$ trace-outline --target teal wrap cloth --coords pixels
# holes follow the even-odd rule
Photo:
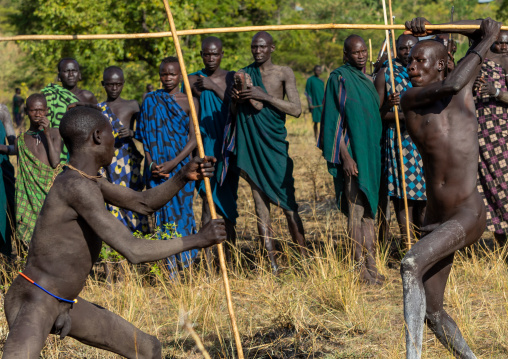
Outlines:
[[[355,67],[347,64],[336,69],[331,73],[326,86],[323,113],[318,141],[318,147],[323,151],[323,155],[328,164],[328,171],[335,179],[337,201],[340,209],[347,214],[347,201],[343,195],[344,174],[340,157],[340,142],[343,133],[350,154],[357,164],[358,170],[357,180],[361,191],[365,194],[370,206],[371,215],[375,216],[377,209],[380,183],[381,165],[381,148],[382,124],[379,109],[379,96],[371,80]]]
[[[229,110],[229,101],[223,102],[212,90],[203,90],[200,96],[200,130],[202,137],[205,155],[216,157],[217,161],[215,165],[216,169],[214,177],[210,178],[210,183],[214,202],[219,213],[231,222],[235,223],[238,216],[237,207],[237,195],[239,176],[235,172],[231,171],[227,175],[224,182],[219,186],[219,181],[223,170],[224,164],[223,159],[221,154],[225,128]],[[195,183],[199,194],[202,196],[206,194],[204,181],[199,181]],[[202,69],[190,75],[198,75],[204,77],[208,77]]]
[[[223,152],[226,159],[226,166],[229,162],[228,158],[230,154],[236,155],[236,161],[231,161],[231,168],[242,173],[252,182],[275,204],[286,210],[297,211],[298,207],[295,198],[293,171],[293,162],[288,153],[289,144],[286,140],[287,132],[285,125],[285,114],[265,102],[262,111],[255,110],[247,101],[243,104],[238,103],[236,121],[231,127],[228,123],[229,132],[226,134]],[[242,69],[252,77],[253,86],[259,86],[266,92],[258,65],[254,63]]]

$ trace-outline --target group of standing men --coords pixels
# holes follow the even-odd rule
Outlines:
[[[349,35],[344,44],[345,65],[330,73],[321,107],[313,98],[318,96],[308,88],[307,94],[312,111],[322,108],[318,145],[322,150],[334,182],[339,207],[348,214],[348,229],[353,242],[353,258],[360,263],[361,278],[369,283],[379,283],[385,278],[377,272],[374,255],[375,231],[374,220],[379,201],[380,179],[386,177],[390,195],[399,198],[403,191],[410,192],[412,202],[427,198],[426,213],[420,231],[425,234],[409,251],[401,263],[404,297],[407,358],[420,358],[425,320],[441,342],[458,357],[475,358],[455,323],[443,309],[444,291],[456,251],[478,240],[486,225],[486,209],[477,188],[478,124],[489,141],[483,144],[490,153],[482,167],[489,169],[506,159],[508,152],[494,149],[494,134],[503,133],[499,118],[489,118],[491,97],[504,103],[508,95],[499,78],[496,51],[508,45],[499,23],[487,20],[466,23],[482,24],[480,30],[458,31],[474,40],[467,54],[449,73],[448,53],[443,44],[433,40],[417,42],[415,37],[403,35],[398,40],[397,58],[392,62],[397,87],[387,86],[390,71],[387,66],[378,74],[375,83],[363,73],[368,57],[366,44],[359,35]],[[112,66],[103,71],[103,84],[108,97],[100,106],[105,117],[83,110],[68,110],[69,105],[98,104],[92,92],[77,88],[80,75],[78,61],[68,58],[61,60],[58,66],[60,85],[51,84],[26,100],[31,129],[19,136],[14,145],[0,147],[1,154],[24,156],[26,174],[19,183],[27,188],[19,191],[30,210],[19,211],[25,234],[35,228],[33,199],[46,194],[59,171],[61,160],[80,164],[81,170],[69,163],[51,200],[45,206],[49,222],[40,221],[33,239],[41,238],[55,228],[47,227],[50,222],[61,220],[49,212],[72,207],[79,215],[65,220],[74,225],[81,217],[92,231],[102,230],[100,223],[106,224],[104,237],[124,250],[127,257],[136,261],[154,260],[149,247],[165,248],[154,257],[177,253],[180,247],[180,265],[188,265],[199,248],[222,240],[221,229],[200,245],[184,245],[182,241],[171,245],[130,243],[138,249],[134,253],[111,229],[116,228],[111,218],[101,219],[101,198],[110,204],[109,210],[132,231],[143,228],[144,219],[140,215],[161,207],[156,214],[158,226],[173,221],[180,235],[192,237],[195,227],[192,205],[194,184],[191,180],[206,176],[197,174],[198,162],[189,158],[196,145],[194,129],[189,119],[190,105],[180,88],[181,70],[176,57],[162,59],[159,71],[162,89],[147,94],[140,109],[135,101],[124,100],[120,96],[124,81],[122,69]],[[274,253],[270,213],[271,203],[281,207],[286,215],[290,232],[302,255],[306,256],[304,231],[296,203],[292,161],[289,156],[285,118],[287,114],[298,117],[302,112],[294,74],[290,68],[273,64],[270,57],[276,46],[268,33],[260,32],[253,37],[250,48],[255,62],[235,73],[221,70],[222,43],[213,36],[203,41],[201,52],[205,68],[190,76],[195,105],[200,117],[206,155],[217,157],[215,176],[212,186],[214,202],[220,214],[227,219],[230,238],[234,238],[233,226],[236,219],[236,192],[239,176],[243,176],[251,186],[258,219],[258,229],[268,251],[273,271],[278,271]],[[62,324],[60,330],[92,343],[88,324],[71,328],[67,305],[48,314],[34,311],[36,324],[51,328],[54,322]],[[8,320],[21,326],[28,321],[11,318],[33,314],[19,309],[27,284],[19,276],[9,297]],[[398,160],[391,107],[400,105],[404,115],[403,142],[404,167]],[[39,243],[33,246],[27,272],[45,280],[38,267],[61,265],[57,261],[48,264],[41,254],[49,249]],[[91,174],[110,160],[111,155],[114,161],[104,169],[108,180],[122,186],[138,189],[143,176],[149,192],[132,200],[134,193],[106,183]],[[71,293],[77,296],[93,261],[87,257],[68,275],[76,279]],[[406,23],[406,27],[416,36],[428,35],[426,19],[418,18]],[[96,253],[101,242],[79,241],[89,234],[84,226],[83,235],[74,230],[70,235]],[[8,350],[20,350],[15,341],[25,342],[26,332],[12,330]],[[85,301],[72,312],[83,320],[95,310]],[[75,182],[82,183],[71,190],[85,208],[70,203],[65,187]],[[142,142],[145,158],[145,174],[140,173],[141,156],[135,149],[132,138]],[[381,175],[383,132],[385,136],[384,162],[391,162],[391,172]],[[47,333],[38,333],[33,352],[39,351]],[[483,108],[477,98],[478,122],[473,99],[473,87],[482,96]],[[123,339],[118,337],[103,348],[121,352],[116,346]],[[415,218],[421,216],[421,204],[412,203]],[[487,187],[486,198],[500,192],[493,187]],[[504,178],[502,163],[494,175]],[[505,197],[500,195],[495,205],[503,207]],[[407,188],[401,188],[401,175],[407,178]],[[66,233],[59,233],[60,239],[67,246]],[[143,338],[141,344],[150,346],[151,338]],[[131,212],[117,209],[114,204],[130,208]],[[34,189],[37,178],[43,178],[44,182]],[[176,258],[171,256],[170,265],[176,269]],[[486,75],[476,80],[481,67]],[[70,148],[62,146],[60,133]],[[203,221],[209,220],[209,213],[204,212]],[[401,203],[397,199],[396,210],[400,212]],[[482,183],[492,182],[488,174]],[[54,287],[62,291],[63,281]],[[423,183],[422,164],[427,178]],[[124,322],[118,328],[128,328]]]

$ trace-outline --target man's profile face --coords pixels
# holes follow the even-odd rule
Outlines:
[[[38,124],[41,119],[42,119],[47,115],[48,111],[47,105],[45,101],[39,100],[35,99],[37,100],[30,101],[27,105],[27,113],[31,124]]]
[[[398,58],[404,66],[406,66],[408,62],[408,57],[411,50],[416,43],[415,39],[412,37],[408,36],[404,36],[399,39],[397,46],[397,56]]]
[[[265,62],[270,59],[271,55],[275,48],[271,41],[267,39],[263,36],[255,36],[251,43],[251,52],[256,63],[261,64]]]
[[[365,42],[360,38],[354,38],[349,41],[349,48],[344,48],[344,54],[346,58],[346,62],[355,67],[359,69],[363,69],[365,67],[368,56],[367,48]]]
[[[206,44],[202,47],[201,56],[206,70],[213,71],[220,67],[221,61],[223,57],[223,51],[220,45],[213,43]]]
[[[164,90],[169,91],[173,90],[175,88],[179,85],[181,76],[181,72],[179,64],[175,62],[176,63],[165,63],[161,65],[159,72],[161,82],[163,86]]]
[[[79,66],[77,62],[73,60],[64,60],[60,65],[60,70],[58,76],[59,79],[65,87],[75,87],[80,79],[81,75],[80,76]]]
[[[435,49],[429,46],[422,45],[421,46],[415,45],[409,54],[407,68],[409,77],[411,82],[414,87],[421,87],[437,81],[441,72],[444,68],[446,59],[437,59],[434,53]]]
[[[496,41],[495,41],[491,47],[491,51],[497,54],[504,54],[508,53],[508,31],[501,31]]]
[[[109,71],[104,74],[102,84],[106,92],[108,97],[114,100],[119,97],[123,89],[124,83],[124,78],[120,71]]]

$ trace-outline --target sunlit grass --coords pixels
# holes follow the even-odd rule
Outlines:
[[[402,309],[402,289],[397,262],[389,258],[388,249],[378,247],[377,262],[381,273],[388,277],[385,285],[370,287],[358,282],[358,274],[350,260],[349,252],[350,242],[345,232],[346,220],[335,208],[333,186],[324,161],[315,147],[310,119],[288,119],[289,137],[291,154],[295,162],[295,179],[297,194],[311,255],[308,259],[301,259],[291,242],[282,210],[272,209],[273,228],[281,249],[278,260],[284,270],[279,277],[272,276],[266,254],[256,236],[255,211],[249,188],[242,179],[239,194],[240,219],[238,223],[239,245],[233,252],[235,260],[228,270],[238,325],[247,358],[398,358],[404,357],[404,333]],[[144,266],[133,266],[123,262],[114,269],[119,278],[111,284],[105,282],[99,266],[97,276],[88,280],[81,296],[120,315],[141,329],[158,337],[164,345],[163,351],[165,358],[202,358],[188,332],[182,329],[179,321],[181,310],[185,313],[212,358],[235,358],[235,346],[232,338],[221,276],[216,273],[208,275],[204,262],[183,272],[179,281],[171,281],[164,269],[160,275],[148,272]],[[457,254],[445,295],[446,309],[457,322],[471,348],[480,358],[504,358],[508,356],[508,329],[507,310],[508,279],[505,250],[474,247]],[[70,338],[61,341],[52,335],[47,341],[42,358],[117,358],[112,354],[85,346]],[[452,358],[428,330],[424,336],[423,358]],[[7,326],[3,314],[0,318],[0,348],[7,336]],[[196,199],[195,208],[199,222],[201,202]],[[392,233],[398,237],[398,230],[392,220]],[[8,280],[17,274],[3,273]]]

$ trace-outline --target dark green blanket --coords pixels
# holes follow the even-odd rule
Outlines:
[[[338,68],[331,73],[326,86],[323,114],[318,145],[328,163],[328,168],[336,183],[338,204],[341,210],[347,214],[347,203],[343,194],[344,174],[339,155],[339,146],[342,133],[345,132],[345,139],[348,144],[348,151],[357,164],[359,173],[357,179],[360,189],[366,196],[370,205],[371,215],[375,215],[377,208],[380,183],[381,163],[381,152],[380,143],[382,132],[382,125],[379,110],[379,96],[372,82],[359,69],[347,64]]]
[[[293,171],[293,162],[288,153],[289,144],[286,140],[287,132],[285,126],[285,115],[265,102],[262,111],[256,111],[247,100],[246,102],[237,106],[238,112],[236,122],[236,144],[234,153],[236,154],[236,166],[247,175],[252,182],[275,204],[285,209],[296,211],[298,207],[295,198]],[[251,76],[254,86],[260,86],[266,93],[259,68],[256,64],[252,64],[243,69]]]

